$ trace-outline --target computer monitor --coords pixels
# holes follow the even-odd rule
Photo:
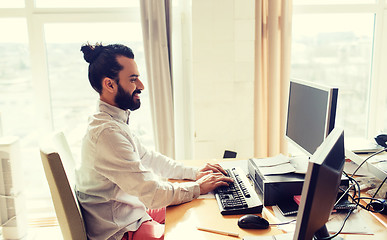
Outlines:
[[[286,137],[308,156],[312,155],[335,126],[335,121],[338,92],[338,88],[330,87],[295,79],[290,80],[288,108],[286,130]]]
[[[293,240],[310,240],[314,237],[319,239],[330,236],[325,225],[328,220],[337,199],[338,189],[341,182],[341,178],[345,160],[344,139],[344,133],[342,129],[335,128],[328,136],[316,151],[311,157],[303,186],[301,198],[297,216],[296,227]]]

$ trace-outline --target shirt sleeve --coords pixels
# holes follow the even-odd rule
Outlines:
[[[132,139],[126,137],[125,133],[121,131],[118,127],[108,127],[101,132],[97,140],[96,148],[97,156],[95,163],[95,170],[110,181],[115,183],[121,189],[128,194],[136,196],[143,202],[145,206],[152,209],[164,207],[170,205],[174,205],[190,201],[196,198],[200,195],[200,190],[199,186],[196,182],[176,183],[171,183],[166,181],[162,181],[150,170],[143,165],[138,155],[135,151],[134,143]]]
[[[138,149],[139,155],[144,166],[152,169],[156,173],[161,176],[166,178],[181,179],[186,179],[195,180],[198,172],[198,168],[193,167],[189,167],[157,152],[149,150],[144,146],[138,138],[134,137],[135,143]]]

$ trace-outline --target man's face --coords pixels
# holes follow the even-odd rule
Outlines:
[[[125,110],[129,109],[133,111],[139,108],[141,104],[139,95],[144,88],[142,83],[139,78],[139,74],[137,66],[134,60],[123,56],[118,56],[117,60],[124,68],[118,73],[119,80],[117,93],[115,97],[115,102],[119,108]]]

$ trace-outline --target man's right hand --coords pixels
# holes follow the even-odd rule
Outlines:
[[[200,194],[205,194],[221,186],[228,186],[229,181],[230,182],[233,182],[233,179],[222,174],[223,173],[217,172],[215,173],[211,173],[203,176],[199,179],[196,182],[199,184],[200,188]]]

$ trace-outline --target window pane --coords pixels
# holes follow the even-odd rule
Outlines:
[[[31,119],[28,116],[20,117],[20,112],[23,108],[23,112],[27,114],[31,114],[32,106],[31,101],[33,94],[31,90],[32,86],[30,72],[29,54],[27,33],[26,22],[22,19],[0,19],[0,31],[8,34],[3,34],[0,40],[0,111],[2,115],[2,119],[4,135],[16,135],[20,137],[26,136],[32,126],[31,121],[25,121],[25,119]]]
[[[293,3],[296,5],[325,5],[344,4],[369,4],[376,3],[377,0],[293,0]]]
[[[142,93],[142,106],[131,115],[131,127],[147,146],[153,148],[153,132],[150,113],[149,97],[147,89],[146,75],[144,55],[141,28],[140,23],[65,23],[63,24],[46,24],[45,29],[47,45],[48,62],[54,125],[55,129],[59,129],[64,131],[68,138],[74,154],[79,154],[80,143],[86,128],[88,116],[95,112],[99,96],[91,87],[88,80],[88,65],[83,58],[83,55],[80,49],[82,45],[88,42],[94,44],[97,42],[105,44],[114,43],[121,43],[130,47],[134,50],[135,57],[145,89]],[[117,29],[125,29],[125,31],[117,31]]]
[[[40,8],[104,8],[108,7],[112,8],[121,7],[138,7],[139,5],[139,1],[127,0],[108,0],[110,1],[102,0],[36,0],[36,6]]]
[[[302,14],[293,16],[293,32],[291,73],[292,77],[339,87],[339,100],[336,121],[336,126],[345,127],[346,136],[355,137],[366,137],[367,116],[367,112],[369,101],[370,72],[373,36],[374,14],[313,14],[300,15]]]
[[[0,0],[0,8],[23,8],[25,5],[25,0],[11,0],[13,1],[7,0]]]
[[[34,198],[41,198],[43,195],[49,197],[49,190],[44,175],[39,154],[38,144],[40,140],[38,131],[37,133],[35,98],[34,87],[31,76],[29,48],[28,42],[26,21],[23,19],[0,19],[0,31],[8,34],[3,34],[0,39],[0,109],[3,134],[6,136],[19,136],[20,160],[23,170],[20,175],[24,181],[24,192],[28,200],[26,202],[28,210],[37,206],[36,202]]]

